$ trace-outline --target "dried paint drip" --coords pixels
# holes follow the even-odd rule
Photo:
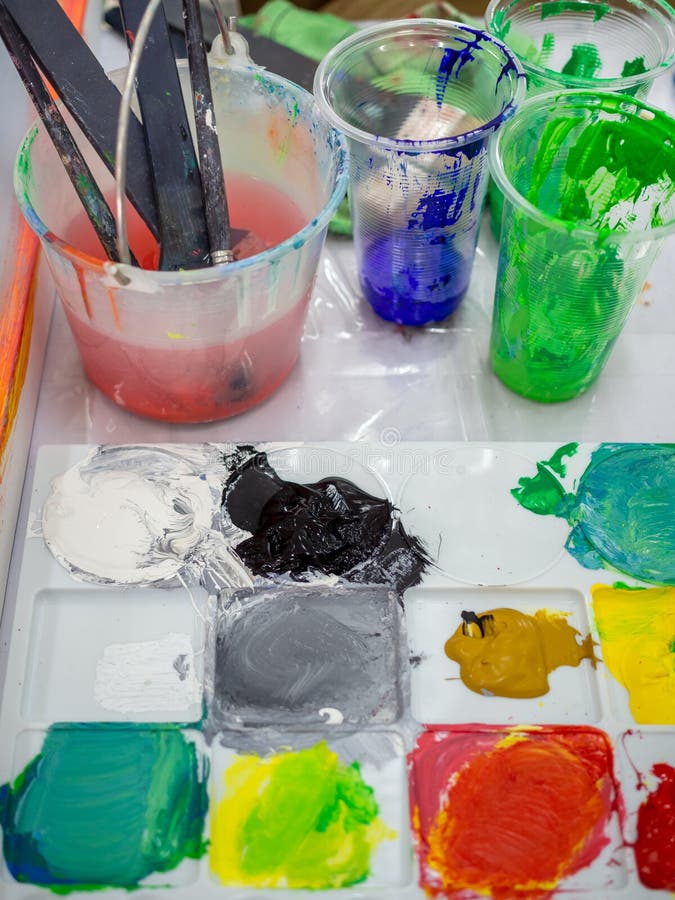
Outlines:
[[[611,747],[605,733],[594,729],[559,728],[524,732],[472,729],[424,732],[409,759],[412,769],[411,792],[412,821],[421,868],[421,885],[429,895],[460,899],[474,892],[500,900],[513,900],[513,896],[546,897],[566,878],[591,864],[608,842],[605,832],[613,812],[615,799]]]
[[[202,834],[208,801],[206,786],[208,765],[197,749],[179,730],[170,727],[77,725],[51,727],[40,750],[13,783],[0,787],[0,820],[3,832],[3,855],[13,879],[46,887],[57,893],[113,887],[137,888],[150,874],[172,870],[186,858],[199,859],[207,849]]]
[[[251,537],[236,545],[236,552],[256,576],[289,573],[294,579],[305,580],[312,572],[342,576],[350,581],[386,585],[400,591],[419,582],[429,562],[425,550],[416,538],[406,534],[389,501],[368,494],[346,479],[330,477],[309,485],[283,480],[270,465],[265,453],[253,453],[236,467],[223,492],[224,514],[235,526],[251,533]]]
[[[581,634],[566,621],[567,614],[552,610],[539,610],[532,615],[511,608],[499,608],[477,615],[472,612],[462,612],[463,622],[445,644],[445,654],[460,665],[460,676],[464,684],[475,693],[514,698],[529,698],[545,695],[549,690],[548,675],[559,666],[578,666],[583,659],[589,659],[594,666],[597,661],[591,636],[587,635],[579,645],[576,638]]]
[[[572,527],[565,546],[581,565],[591,569],[610,568],[648,583],[672,585],[675,581],[675,446],[664,444],[601,444],[593,453],[589,464],[581,477],[575,494],[566,492],[550,460],[538,463],[536,476],[521,478],[511,493],[523,507],[539,515],[554,515],[566,519]],[[573,454],[577,445],[561,447],[555,457]]]
[[[341,586],[309,588],[288,584],[279,588],[235,593],[226,603],[217,618],[213,701],[210,705],[210,719],[214,730],[244,724],[322,724],[326,709],[332,710],[329,725],[393,722],[399,714],[397,659],[397,595],[384,587],[349,588]]]
[[[614,676],[628,690],[631,712],[636,722],[643,724],[675,724],[675,588],[631,590],[601,585],[592,587],[593,607],[601,642],[604,661]]]
[[[222,884],[263,888],[324,889],[345,887],[362,882],[368,877],[372,851],[384,840],[395,836],[378,817],[378,806],[373,790],[363,779],[358,762],[346,766],[323,741],[306,750],[282,752],[266,757],[241,755],[224,772],[224,794],[213,814],[209,855],[211,869]]]
[[[637,838],[634,848],[636,863],[640,880],[647,888],[675,891],[675,768],[665,763],[660,763],[652,766],[652,773],[658,780],[658,785],[647,797],[638,810],[637,831]]]

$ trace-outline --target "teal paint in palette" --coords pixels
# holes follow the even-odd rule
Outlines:
[[[675,445],[601,444],[595,451],[575,490],[567,492],[558,477],[566,475],[563,459],[576,453],[576,444],[564,446],[549,460],[538,463],[536,476],[523,476],[511,493],[523,507],[539,515],[552,515],[566,519],[572,525],[565,547],[583,566],[592,569],[607,568],[648,583],[670,585],[675,583]]]
[[[474,772],[502,773],[500,760],[514,759],[519,765],[517,821],[526,840],[551,821],[550,806],[560,794],[560,770],[548,777],[550,750],[560,749],[575,778],[574,799],[560,804],[542,867],[518,850],[519,872],[534,873],[532,891],[582,900],[609,890],[617,900],[661,900],[647,885],[669,887],[668,859],[647,872],[644,854],[658,848],[675,756],[675,721],[655,733],[638,731],[607,668],[560,666],[551,676],[549,693],[524,701],[469,692],[442,648],[466,609],[479,615],[500,605],[530,614],[540,608],[556,609],[579,633],[597,635],[586,590],[598,576],[565,552],[562,513],[595,537],[605,532],[630,556],[628,536],[616,528],[633,495],[650,522],[673,511],[653,498],[675,496],[670,445],[619,445],[503,448],[469,444],[370,448],[364,466],[361,445],[243,446],[209,444],[159,447],[43,448],[31,497],[48,518],[84,502],[80,487],[89,482],[105,518],[121,516],[147,495],[153,518],[134,533],[150,558],[162,539],[162,508],[190,539],[163,542],[170,564],[124,561],[125,585],[105,577],[105,546],[83,536],[77,552],[99,553],[94,564],[67,566],[57,525],[49,531],[60,565],[40,538],[26,541],[0,717],[0,817],[2,836],[1,897],[14,900],[38,896],[27,885],[64,895],[107,889],[118,899],[125,891],[208,900],[257,892],[287,900],[310,888],[326,899],[337,886],[403,900],[432,895],[464,900],[473,891],[492,899],[516,895],[507,849],[495,854],[480,834],[509,831],[515,811]],[[260,574],[254,594],[231,584],[215,598],[217,577],[250,577],[243,566],[226,568],[226,554],[250,535],[263,534],[272,511],[323,484],[334,499],[331,532],[341,505],[334,488],[345,481],[392,512],[388,530],[402,538],[392,554],[379,548],[381,585],[357,584],[371,567],[356,562],[338,578],[315,564],[295,573],[296,585],[281,570]],[[204,690],[203,716],[182,692],[163,707],[174,724],[144,721],[146,712],[141,661],[115,697],[116,722],[77,719],[95,714],[91,696],[103,648],[90,637],[103,630],[118,662],[146,652],[162,679],[196,676]],[[75,669],[67,722],[57,720],[54,689],[38,704],[35,691],[49,675],[62,688],[69,668]],[[593,782],[593,762],[564,755],[569,734],[595,735],[603,780]],[[459,805],[478,792],[457,820],[472,822],[453,846],[445,823],[431,821],[450,796]],[[471,735],[471,771],[456,784],[448,774],[447,746]],[[527,544],[529,559],[510,569],[504,533],[516,531]],[[409,585],[408,556],[421,541],[427,547],[416,585],[397,596],[396,585]],[[448,868],[423,846],[427,839],[462,873],[462,886],[438,882]],[[583,849],[564,821],[578,800],[584,812]],[[327,534],[317,538],[308,501],[303,535],[327,552]],[[635,862],[628,844],[647,820],[651,831]],[[465,538],[478,545],[472,560],[444,552]],[[548,530],[532,513],[559,512],[545,543],[530,538]],[[411,862],[413,841],[424,864],[421,887],[414,883]],[[274,538],[295,548],[298,529],[273,529]],[[466,850],[482,860],[477,880],[461,856]],[[532,502],[511,493],[519,474]],[[217,698],[227,714],[219,724],[210,716]],[[549,804],[536,804],[538,778]],[[555,858],[558,836],[571,852]],[[465,512],[463,529],[452,520],[452,511]],[[406,478],[404,461],[415,460],[414,476]],[[414,747],[429,747],[428,767]],[[646,777],[638,786],[628,760]],[[115,483],[105,491],[106,462]],[[251,474],[231,493],[240,472]],[[666,557],[649,559],[653,573]],[[268,630],[259,642],[256,621]],[[346,533],[334,552],[345,553]],[[63,640],[70,629],[80,640]]]
[[[17,881],[45,886],[57,893],[113,887],[134,888],[151,874],[173,871],[184,859],[199,859],[207,848],[202,834],[207,807],[208,762],[193,741],[177,727],[165,726],[87,724],[79,726],[55,725],[47,732],[40,751],[13,781],[0,787],[0,820],[3,830],[3,855],[10,873]]]

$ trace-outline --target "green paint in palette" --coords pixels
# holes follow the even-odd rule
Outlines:
[[[3,854],[9,871],[17,881],[44,886],[58,894],[109,887],[137,888],[146,877],[174,869],[186,858],[199,859],[207,850],[202,831],[208,803],[206,783],[209,765],[196,746],[177,726],[91,725],[51,726],[40,751],[14,781],[0,787],[0,821],[3,833]]]
[[[578,91],[530,99],[496,137],[491,150],[491,169],[506,197],[491,340],[491,360],[494,371],[509,388],[526,397],[547,402],[573,398],[589,387],[603,368],[668,230],[675,228],[675,122],[665,113],[621,95],[592,91]]]
[[[345,887],[362,882],[368,877],[373,851],[381,841],[396,836],[380,819],[373,788],[364,781],[358,763],[344,764],[324,741],[304,750],[279,752],[267,757],[240,754],[224,772],[224,794],[214,811],[211,825],[210,868],[221,883],[230,886],[319,890]]]

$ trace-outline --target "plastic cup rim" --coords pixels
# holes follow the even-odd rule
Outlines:
[[[361,143],[408,154],[414,154],[457,149],[486,137],[502,123],[511,117],[525,96],[526,78],[521,62],[504,42],[484,30],[450,20],[426,18],[392,20],[362,28],[333,47],[319,64],[314,77],[313,90],[315,101],[324,115],[336,129],[350,139]],[[399,35],[402,28],[413,32],[431,27],[439,27],[447,31],[452,28],[483,36],[491,43],[495,45],[513,65],[516,73],[516,84],[510,101],[502,112],[477,128],[462,134],[430,140],[410,140],[382,137],[349,124],[336,113],[329,102],[324,87],[324,77],[327,70],[338,54],[367,38],[394,30]]]
[[[214,68],[250,70],[292,91],[311,102],[334,137],[336,146],[336,171],[334,188],[319,214],[301,229],[282,242],[262,252],[241,260],[197,269],[170,271],[144,269],[92,256],[75,248],[48,228],[36,212],[23,188],[24,176],[20,174],[18,163],[26,147],[28,151],[38,132],[45,133],[39,118],[33,121],[21,140],[14,163],[13,176],[14,191],[24,219],[39,239],[55,247],[61,255],[74,263],[111,274],[121,273],[120,285],[130,281],[132,289],[134,276],[141,272],[142,278],[150,278],[159,286],[178,286],[204,284],[221,280],[227,276],[266,265],[294,250],[299,250],[328,224],[346,193],[349,175],[347,146],[343,135],[326,119],[308,91],[283,77],[255,65],[221,65],[216,63]]]
[[[609,229],[596,229],[547,214],[534,205],[512,185],[505,172],[501,152],[503,142],[510,137],[510,126],[516,127],[524,115],[538,108],[545,109],[557,101],[567,105],[576,98],[588,97],[601,102],[606,98],[623,104],[628,103],[653,114],[668,114],[639,100],[619,93],[596,90],[553,91],[535,95],[527,99],[520,108],[518,118],[505,124],[488,146],[488,161],[490,174],[508,201],[531,218],[551,229],[564,232],[573,237],[589,239],[595,242],[622,243],[643,242],[647,240],[657,240],[675,231],[675,216],[668,222],[660,226],[624,231]]]
[[[517,57],[528,77],[532,74],[546,80],[555,82],[563,89],[598,89],[607,92],[627,92],[631,89],[653,80],[664,73],[675,64],[675,40],[672,26],[670,27],[671,53],[662,63],[646,72],[628,76],[619,76],[611,78],[587,78],[583,76],[571,76]],[[490,0],[485,13],[486,31],[498,40],[504,41],[493,24],[495,10],[504,4],[504,0]],[[666,13],[671,7],[663,0],[654,0]],[[585,0],[589,6],[594,6],[593,0]],[[507,9],[517,1],[513,0],[507,5]],[[549,90],[556,90],[553,86]]]

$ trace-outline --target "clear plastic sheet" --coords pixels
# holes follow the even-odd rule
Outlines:
[[[391,446],[401,440],[673,440],[675,384],[675,238],[669,238],[601,377],[587,393],[572,401],[547,405],[525,400],[506,389],[491,372],[488,360],[489,333],[498,248],[485,216],[469,291],[458,311],[444,322],[426,328],[403,328],[379,319],[360,295],[351,240],[329,236],[322,258],[298,364],[282,387],[264,404],[235,418],[198,426],[173,425],[144,420],[117,407],[87,382],[61,309],[56,307],[45,364],[33,444],[148,441],[362,440]],[[656,81],[648,102],[675,113],[675,86],[671,71]],[[105,33],[100,55],[106,69],[119,65],[125,51],[121,41]]]

